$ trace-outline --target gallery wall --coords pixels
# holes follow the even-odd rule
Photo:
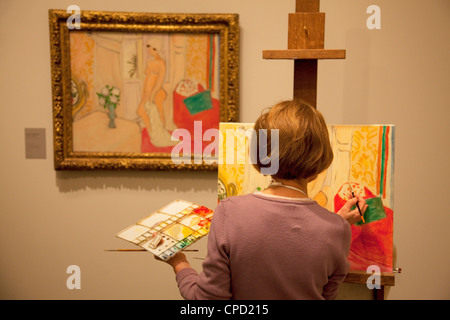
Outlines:
[[[262,49],[287,49],[287,18],[295,9],[295,0],[189,0],[147,0],[111,1],[1,0],[0,5],[0,90],[1,96],[0,139],[3,150],[0,171],[0,299],[181,299],[171,268],[146,253],[104,252],[108,249],[133,247],[114,236],[117,232],[174,199],[183,199],[214,207],[217,201],[217,176],[215,172],[117,172],[57,172],[53,169],[52,114],[48,9],[64,9],[74,3],[84,10],[193,13],[239,13],[241,33],[240,78],[240,122],[253,122],[263,109],[283,99],[292,99],[293,61],[262,60]],[[319,61],[318,106],[329,124],[392,124],[396,125],[394,235],[395,265],[404,271],[396,277],[396,285],[387,290],[387,299],[450,299],[450,257],[448,253],[450,216],[446,205],[447,183],[450,179],[448,164],[449,151],[450,51],[450,2],[446,0],[321,0],[321,11],[326,13],[325,47],[331,49],[347,49],[347,60]],[[46,132],[46,159],[25,159],[25,128],[44,128]],[[345,284],[339,294],[339,299],[370,299],[372,293],[363,285]],[[367,8],[374,4],[381,8],[381,30],[367,29]],[[75,264],[81,269],[81,289],[68,290],[66,268]],[[200,252],[187,254],[195,269],[201,270],[201,259],[206,253],[206,238],[193,245]]]

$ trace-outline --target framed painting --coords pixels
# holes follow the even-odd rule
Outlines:
[[[76,17],[79,23],[73,24],[74,15],[63,10],[49,10],[54,139],[54,166],[56,170],[124,169],[137,170],[217,170],[217,161],[206,161],[201,157],[204,150],[213,143],[218,144],[213,138],[203,139],[208,130],[219,130],[219,122],[233,122],[238,120],[239,82],[239,27],[237,14],[173,14],[117,12],[80,11]],[[182,157],[184,161],[174,161],[174,157]],[[181,143],[188,147],[179,148]]]

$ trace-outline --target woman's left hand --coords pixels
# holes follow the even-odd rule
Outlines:
[[[178,252],[172,257],[167,261],[165,261],[161,259],[156,256],[155,257],[156,260],[163,261],[167,263],[173,267],[175,273],[177,273],[181,270],[185,268],[191,268],[191,267],[184,253],[180,252]]]

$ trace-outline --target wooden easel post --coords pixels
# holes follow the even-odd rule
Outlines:
[[[296,13],[289,14],[288,33],[288,49],[324,49],[325,14],[319,12],[319,0],[312,1],[297,1],[296,6]],[[317,101],[317,83],[318,63],[317,59],[296,59],[294,62],[294,98],[301,98],[311,105],[316,107]]]
[[[345,59],[346,54],[345,50],[324,50],[325,13],[319,12],[320,0],[296,0],[296,13],[289,14],[288,35],[288,50],[263,50],[263,59],[290,59],[294,60],[294,99],[301,99],[317,108],[317,81],[318,59]]]

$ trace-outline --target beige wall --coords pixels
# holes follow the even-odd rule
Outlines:
[[[236,13],[240,15],[241,37],[241,122],[252,122],[264,107],[292,96],[292,61],[262,61],[262,49],[285,49],[287,45],[287,15],[295,10],[295,0],[189,0],[133,0],[125,1],[87,0],[67,1],[45,0],[1,0],[0,5],[0,88],[1,96],[0,139],[3,150],[0,171],[0,299],[181,299],[170,267],[154,260],[149,253],[104,253],[104,249],[127,247],[126,243],[113,237],[119,230],[172,200],[179,198],[214,206],[216,202],[216,177],[215,173],[133,172],[54,172],[52,156],[52,114],[48,25],[48,8],[63,9],[73,3],[85,10]],[[447,203],[449,141],[450,19],[450,2],[446,0],[321,0],[321,11],[326,13],[326,48],[347,49],[347,59],[343,61],[323,61],[319,63],[319,83],[318,106],[330,124],[387,123],[396,125],[395,212],[394,242],[397,254],[397,266],[404,269],[396,278],[396,285],[387,292],[390,299],[450,299],[449,211]],[[25,160],[24,128],[46,128],[47,160]],[[382,30],[366,29],[366,8],[372,4],[380,5],[382,12]],[[74,264],[81,267],[81,290],[68,290],[66,268]],[[339,298],[368,298],[371,294],[364,286],[344,285]],[[200,270],[202,261],[192,258],[204,256],[206,243],[204,239],[195,245],[201,252],[188,255],[195,268]]]

